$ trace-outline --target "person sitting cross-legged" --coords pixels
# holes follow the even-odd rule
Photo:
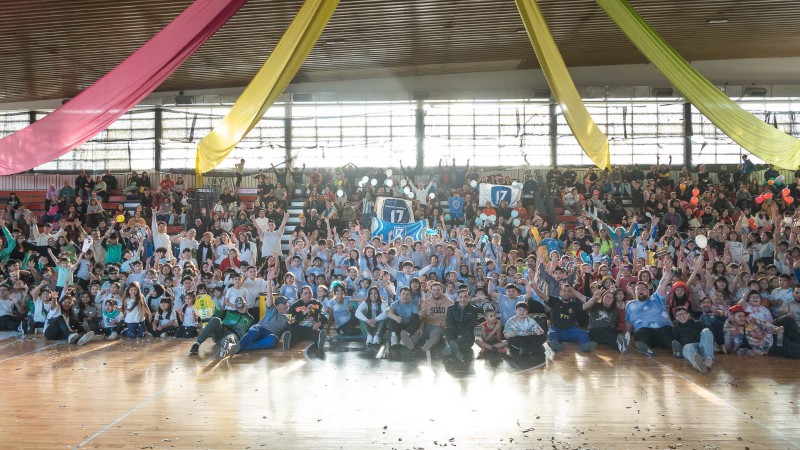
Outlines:
[[[687,308],[679,305],[674,312],[676,319],[672,328],[672,332],[674,339],[672,343],[674,356],[681,357],[681,355],[690,362],[695,369],[705,374],[713,364],[714,356],[714,337],[712,331],[700,322],[695,320],[691,317]]]
[[[446,356],[450,354],[461,362],[465,361],[464,353],[469,352],[475,341],[475,329],[477,322],[479,312],[476,306],[471,303],[468,289],[460,289],[457,295],[457,302],[448,308],[446,314],[446,321],[445,338],[447,342],[447,346],[444,352]]]
[[[507,320],[504,330],[504,335],[508,340],[508,344],[515,356],[534,355],[544,355],[544,350],[543,345],[546,339],[544,330],[541,327],[535,320],[528,316],[528,305],[524,302],[519,302],[516,306],[516,315]]]

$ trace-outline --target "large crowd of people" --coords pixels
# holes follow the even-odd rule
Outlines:
[[[800,172],[790,181],[770,166],[761,173],[745,155],[737,168],[721,167],[713,176],[705,167],[674,169],[669,161],[644,170],[635,165],[577,171],[572,167],[521,171],[520,179],[442,161],[434,171],[361,169],[351,164],[336,170],[286,166],[245,171],[245,160],[236,165],[237,185],[252,175],[258,199],[244,203],[235,189],[224,189],[208,206],[197,202],[181,177],[166,177],[153,187],[147,174],[132,173],[124,186],[112,175],[90,176],[81,171],[73,185],[47,189],[45,213],[36,218],[15,195],[10,196],[0,219],[4,242],[0,256],[0,329],[80,344],[100,339],[166,337],[194,340],[189,352],[194,355],[209,337],[220,346],[220,356],[308,341],[321,353],[331,339],[361,339],[367,347],[389,346],[408,353],[468,361],[474,351],[526,359],[566,351],[571,342],[579,352],[592,352],[599,344],[626,353],[629,347],[651,358],[662,349],[705,373],[719,354],[800,358],[800,215],[793,202],[800,194]],[[428,230],[418,238],[373,236],[369,230],[379,196],[412,199],[415,219],[427,219]],[[481,183],[520,186],[522,194],[518,203],[478,204]],[[136,211],[103,210],[102,204],[116,191],[139,201]],[[298,224],[286,231],[292,199],[304,201]],[[464,207],[457,214],[441,207],[456,197]],[[283,245],[283,234],[290,235],[287,251]]]

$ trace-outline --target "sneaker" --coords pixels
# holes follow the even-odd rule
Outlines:
[[[67,341],[69,344],[73,344],[77,342],[80,338],[80,337],[77,333],[73,333],[68,336]]]
[[[287,330],[283,333],[281,338],[283,345],[283,349],[284,351],[288,351],[290,349],[291,345],[291,332]]]
[[[189,355],[198,355],[199,351],[200,344],[196,342],[195,342],[190,349]]]
[[[85,334],[77,341],[77,345],[80,346],[84,345],[88,342],[92,341],[94,337],[94,332],[90,331]]]
[[[227,339],[223,339],[220,343],[220,348],[219,355],[217,355],[221,358],[225,358],[228,355],[232,342],[230,339],[226,338]]]
[[[378,335],[374,335],[373,338],[373,344],[380,346],[381,344],[381,340],[379,336]]]
[[[429,352],[433,348],[434,344],[432,339],[428,339],[421,347],[424,351]]]
[[[327,335],[325,331],[320,329],[317,342],[317,347],[320,352],[324,352],[324,349],[325,343],[327,339]]]
[[[450,345],[448,345],[450,344],[446,345],[442,352],[442,355],[448,357],[452,355],[453,355],[452,349]]]
[[[158,337],[161,338],[170,338],[170,336],[166,334],[162,334]]]
[[[648,357],[651,358],[655,356],[655,352],[645,343],[640,341],[641,342],[636,342],[636,347],[639,352]]]
[[[400,342],[398,335],[395,333],[391,333],[390,338],[390,346],[394,346],[399,345],[399,340]]]
[[[705,358],[704,363],[705,361],[706,366],[710,369],[713,365],[714,361],[713,359],[709,357],[710,358]]]
[[[109,340],[113,340],[118,338],[119,336],[120,335],[116,332],[112,332],[108,337]]]
[[[564,347],[562,343],[558,341],[549,341],[548,344],[552,351],[555,352],[560,352],[564,350]]]
[[[237,343],[232,343],[229,350],[229,354],[232,356],[238,354],[240,350],[240,345]]]
[[[673,353],[673,357],[677,358],[681,358],[682,354],[682,345],[679,341],[675,340],[673,340],[671,344]]]
[[[366,347],[369,348],[372,346],[373,342],[373,336],[368,334],[366,338]]]
[[[450,348],[453,355],[459,362],[465,362],[465,359],[463,354],[458,346],[456,341],[455,340],[451,340],[448,346]]]
[[[590,341],[583,344],[581,345],[579,350],[582,352],[590,352],[597,348],[597,343],[594,341]]]
[[[416,347],[410,335],[407,331],[403,330],[400,334],[400,339],[403,345],[409,349],[412,350]]]
[[[705,362],[704,358],[698,353],[694,353],[692,360],[692,366],[697,370],[702,373],[708,373],[708,367]]]
[[[618,333],[617,338],[617,346],[620,352],[623,354],[627,351],[628,344],[626,340],[624,335]]]

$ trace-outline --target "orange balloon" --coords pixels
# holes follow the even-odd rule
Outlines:
[[[682,184],[684,183],[680,184],[680,186],[679,186],[681,190],[685,190],[686,188],[686,184]]]
[[[763,194],[763,198],[766,200],[771,200],[773,198],[773,194],[769,192]]]
[[[788,196],[784,198],[784,201],[788,204],[792,204],[794,202],[794,198]]]
[[[690,203],[693,205],[697,205],[699,202],[698,198],[696,196],[691,198]]]
[[[788,197],[791,193],[790,189],[788,188],[784,188],[782,191],[782,196],[784,197]]]
[[[699,189],[695,188],[694,190],[693,188],[692,195],[695,197],[699,196],[700,192]]]
[[[768,180],[767,183],[769,186],[773,186],[774,184],[774,180],[770,179],[772,180]]]

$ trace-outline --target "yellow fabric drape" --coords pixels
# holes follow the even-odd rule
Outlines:
[[[595,0],[598,4],[623,32],[633,44],[666,78],[677,89],[703,114],[722,131],[745,149],[763,160],[785,169],[796,169],[800,164],[800,140],[789,135],[767,124],[742,108],[728,97],[696,70],[667,43],[638,13],[626,0]]]
[[[338,5],[339,0],[306,0],[301,8],[267,60],[234,104],[228,114],[215,126],[213,130],[198,143],[196,161],[196,174],[205,173],[217,167],[230,153],[234,148],[261,119],[266,111],[279,97],[294,77],[321,34]]]
[[[561,55],[550,32],[545,20],[536,0],[515,0],[523,22],[528,34],[540,65],[547,81],[577,141],[584,151],[600,169],[610,168],[609,144],[607,138],[597,126],[589,114],[571,78]]]

